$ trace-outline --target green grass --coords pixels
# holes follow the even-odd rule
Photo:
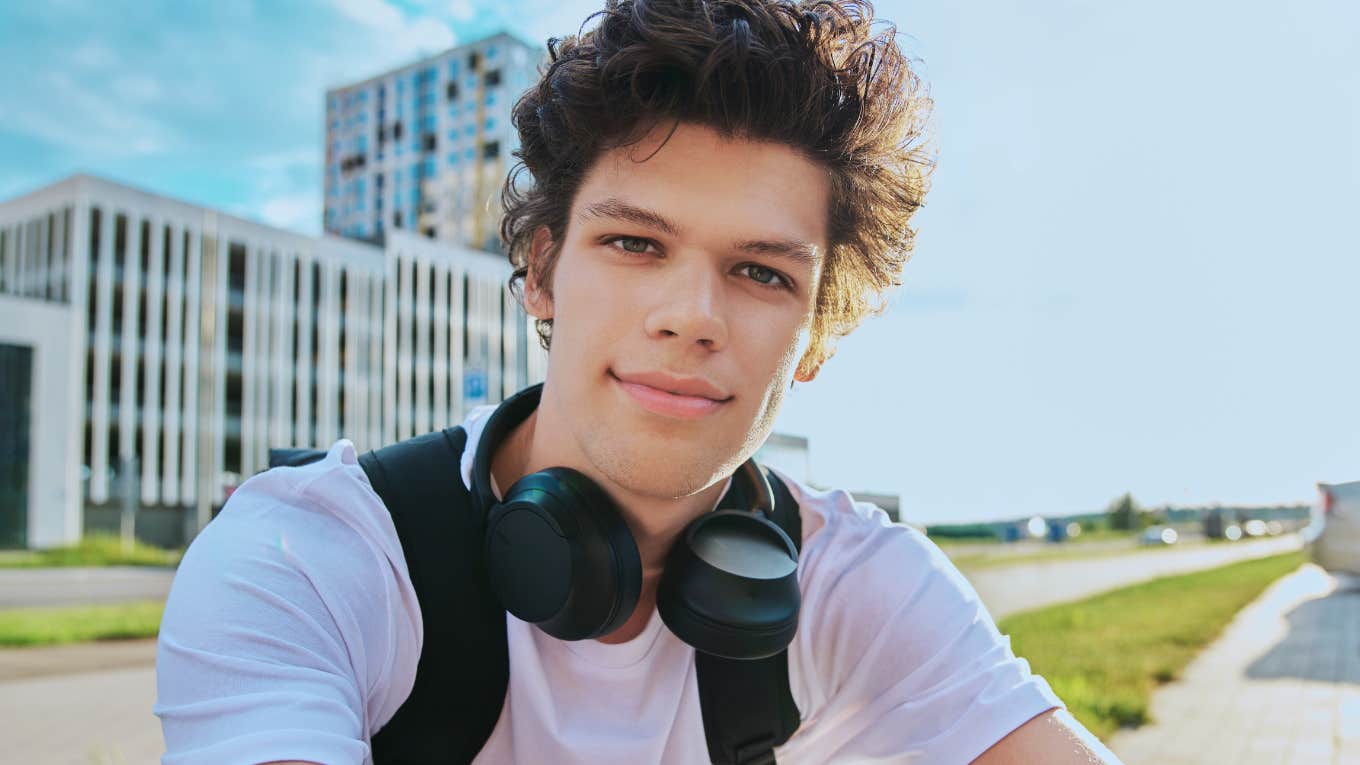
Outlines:
[[[1157,685],[1176,679],[1199,650],[1218,636],[1239,610],[1256,598],[1270,583],[1299,567],[1306,559],[1302,552],[1291,552],[1197,572],[1156,579],[1075,602],[1014,615],[999,622],[999,631],[1010,635],[1014,652],[1026,658],[1035,672],[1045,677],[1076,718],[1101,738],[1121,727],[1136,727],[1149,721],[1148,705]]]
[[[162,601],[138,601],[120,604],[73,607],[18,609],[0,611],[0,646],[12,647],[66,644],[99,640],[112,640],[154,637],[157,633],[164,606]]]
[[[130,549],[125,549],[120,537],[112,534],[97,533],[86,535],[77,545],[40,550],[19,550],[0,553],[0,568],[22,568],[55,567],[131,565],[138,566],[176,566],[183,552],[179,549],[168,550],[141,542],[134,542]]]

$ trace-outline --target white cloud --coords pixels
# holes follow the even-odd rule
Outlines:
[[[266,223],[281,228],[306,233],[318,233],[320,229],[321,211],[321,194],[312,192],[302,192],[276,196],[262,200],[258,205],[252,205],[258,212],[259,217]]]
[[[6,114],[6,125],[9,129],[60,145],[88,156],[137,156],[157,153],[175,142],[162,121],[129,108],[119,95],[102,89],[96,84],[62,71],[50,71],[40,75],[34,83],[47,96],[43,104],[20,103],[21,96],[7,90],[0,90],[0,113]],[[141,87],[141,95],[147,95],[145,84],[129,78],[128,85],[134,89]]]
[[[396,52],[406,58],[412,58],[423,52],[432,52],[450,47],[455,43],[456,37],[448,25],[434,17],[424,16],[408,19],[401,10],[382,0],[334,0],[334,6],[341,14],[370,31],[370,35],[381,50]]]

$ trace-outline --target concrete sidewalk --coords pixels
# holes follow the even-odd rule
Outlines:
[[[1333,577],[1310,563],[1272,585],[1233,620],[1223,634],[1188,666],[1182,679],[1159,689],[1152,701],[1153,724],[1114,735],[1107,743],[1128,765],[1340,765],[1360,763],[1360,580]]]

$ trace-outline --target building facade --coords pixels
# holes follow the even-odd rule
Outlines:
[[[518,137],[509,120],[515,98],[534,81],[542,51],[505,33],[454,48],[416,63],[326,93],[324,230],[338,235],[381,242],[389,231],[405,231],[478,249],[493,250],[499,246],[499,191],[518,147]]]
[[[46,547],[74,542],[87,530],[117,528],[120,514],[135,510],[138,535],[161,544],[180,544],[197,532],[240,481],[267,466],[267,449],[278,446],[327,446],[339,437],[350,438],[361,451],[459,422],[471,406],[494,401],[544,377],[547,362],[531,323],[505,285],[511,269],[503,257],[392,231],[383,248],[332,236],[312,237],[288,232],[92,177],[76,176],[0,205],[0,384],[0,465],[0,545]]]

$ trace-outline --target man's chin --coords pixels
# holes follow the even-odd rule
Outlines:
[[[646,447],[641,447],[632,452],[607,455],[596,455],[594,461],[611,482],[629,493],[659,500],[672,500],[692,496],[711,486],[731,471],[723,471],[721,463],[715,463],[713,453],[679,453],[673,450],[647,451],[646,457],[640,454]]]

